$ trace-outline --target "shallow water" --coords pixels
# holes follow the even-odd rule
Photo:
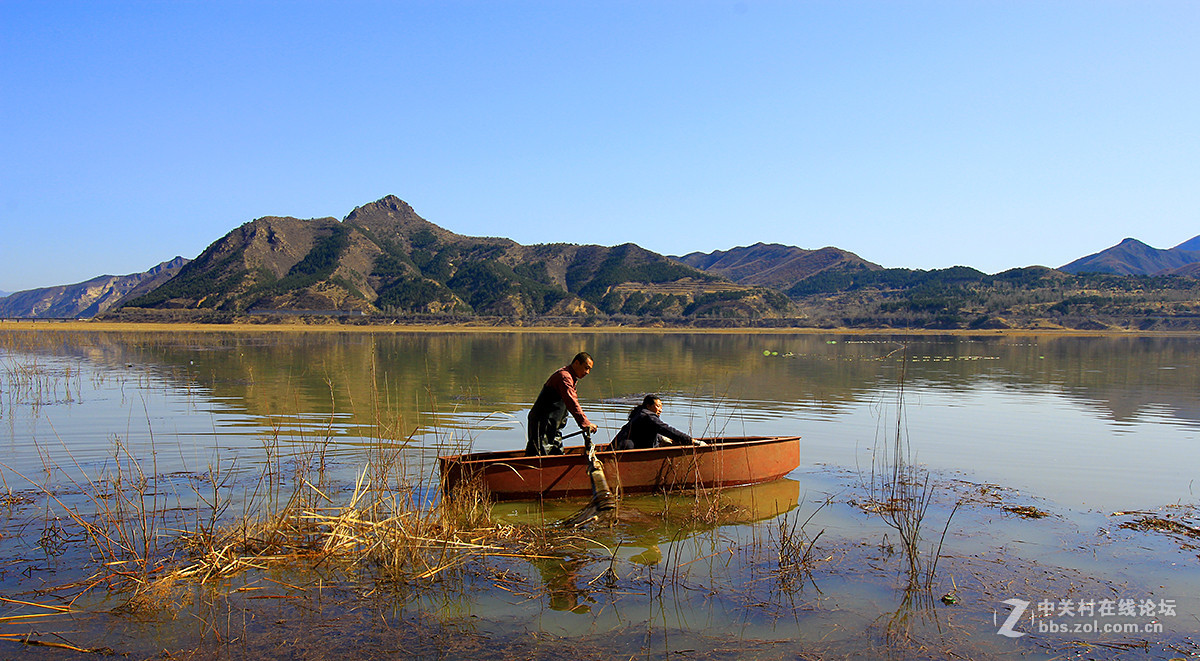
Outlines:
[[[796,434],[802,436],[801,466],[789,481],[730,495],[741,520],[721,520],[706,528],[671,522],[662,498],[626,508],[654,513],[619,527],[603,544],[618,546],[625,589],[680,565],[709,575],[683,583],[706,586],[655,598],[595,590],[596,559],[583,557],[524,568],[547,592],[516,607],[500,589],[480,590],[458,602],[453,619],[483,617],[496,630],[516,629],[574,638],[620,629],[612,644],[665,655],[685,644],[715,653],[728,642],[689,638],[687,633],[735,622],[734,639],[805,641],[836,655],[845,651],[830,641],[861,639],[881,614],[897,612],[895,585],[852,569],[860,562],[886,568],[895,560],[877,553],[888,527],[847,503],[869,478],[874,454],[895,438],[897,419],[912,456],[948,486],[930,516],[941,527],[955,499],[994,484],[1004,504],[1036,506],[1055,515],[1035,524],[991,506],[963,506],[948,533],[945,571],[984,577],[980,562],[1042,563],[1080,575],[1044,587],[1099,599],[1098,591],[1177,601],[1178,616],[1163,619],[1176,633],[1200,630],[1196,555],[1171,538],[1121,531],[1111,512],[1196,504],[1195,466],[1200,465],[1200,337],[928,337],[783,334],[230,332],[212,333],[43,332],[0,336],[0,447],[9,489],[25,489],[23,476],[41,482],[93,479],[135,459],[146,474],[180,477],[160,497],[182,507],[196,504],[187,476],[222,471],[253,476],[267,465],[321,446],[335,478],[348,485],[382,440],[403,450],[413,482],[430,488],[437,454],[522,447],[527,407],[547,375],[581,349],[592,353],[597,364],[579,388],[582,404],[606,441],[645,392],[664,397],[664,420],[697,436]],[[837,502],[818,511],[809,525],[844,547],[839,570],[820,573],[801,600],[811,607],[779,609],[747,606],[746,600],[777,603],[776,596],[734,588],[766,582],[765,558],[732,552],[726,565],[714,564],[723,548],[770,548],[778,521],[812,513],[827,496]],[[1038,644],[994,635],[997,602],[1023,595],[990,591],[980,578],[975,607],[956,613],[984,649],[1040,654]],[[577,503],[546,510],[531,504],[497,504],[496,521],[535,524],[569,514]],[[1031,589],[1023,597],[1035,602],[1052,594]]]

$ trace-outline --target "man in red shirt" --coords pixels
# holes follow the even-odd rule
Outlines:
[[[591,372],[594,361],[587,352],[579,352],[570,364],[551,374],[541,390],[528,416],[528,441],[526,452],[529,456],[563,454],[561,429],[565,426],[568,412],[581,427],[589,433],[594,433],[598,427],[589,421],[580,406],[576,392],[576,383]]]

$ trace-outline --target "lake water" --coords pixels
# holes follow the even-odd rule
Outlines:
[[[11,343],[0,359],[6,373],[4,450],[13,468],[24,471],[42,467],[37,450],[65,447],[84,465],[110,457],[114,435],[140,449],[153,437],[179,450],[159,454],[159,470],[197,469],[193,461],[221,448],[253,460],[264,432],[274,429],[284,438],[331,433],[338,454],[352,464],[356,445],[382,424],[420,446],[469,445],[479,451],[523,446],[527,408],[547,375],[581,349],[593,353],[596,369],[578,386],[582,404],[602,429],[597,438],[606,441],[645,392],[663,396],[665,421],[696,436],[801,434],[803,466],[867,467],[878,442],[888,439],[903,366],[905,430],[916,461],[936,470],[960,472],[972,480],[1010,486],[1070,508],[1105,510],[1146,508],[1196,500],[1195,467],[1200,465],[1200,339],[1152,337],[890,337],[765,334],[401,333],[46,333]],[[40,367],[42,383],[20,384],[20,367]]]
[[[1108,528],[1112,511],[1146,511],[1197,504],[1196,468],[1200,465],[1200,337],[935,336],[756,333],[422,332],[239,331],[142,333],[40,330],[0,333],[0,446],[8,488],[19,490],[46,476],[94,475],[107,469],[124,453],[159,475],[203,471],[215,465],[251,473],[268,460],[265,448],[300,452],[313,442],[326,443],[329,463],[348,482],[362,468],[374,439],[386,438],[405,448],[414,482],[431,485],[437,453],[524,447],[527,408],[548,375],[582,349],[594,355],[595,368],[578,386],[582,405],[606,442],[645,392],[664,398],[663,420],[696,436],[800,434],[802,464],[788,483],[800,505],[851,489],[871,471],[873,453],[895,437],[897,418],[912,459],[942,480],[1005,490],[1008,499],[1049,511],[1060,520],[1041,533],[1011,533],[1012,519],[996,518],[988,534],[951,533],[950,545],[965,555],[1008,544],[1007,534],[1021,534],[1042,561],[1062,546],[1092,546],[1071,536]],[[1093,574],[1131,572],[1139,589],[1160,580],[1195,585],[1196,555],[1185,551],[1166,568],[1147,566],[1141,573],[1125,568],[1139,556],[1121,551],[1106,561],[1073,556],[1060,564]],[[607,616],[559,619],[541,614],[527,627],[594,631]],[[817,519],[844,540],[878,533],[828,510]],[[525,506],[498,506],[496,517],[518,521],[533,517]],[[664,552],[658,543],[646,543],[629,554]],[[792,508],[764,513],[767,521]],[[857,589],[843,584],[845,599]]]

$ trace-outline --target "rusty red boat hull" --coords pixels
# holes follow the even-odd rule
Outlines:
[[[670,446],[648,449],[598,452],[610,488],[619,493],[646,493],[692,488],[732,487],[776,480],[798,468],[800,460],[800,437],[795,436],[703,438],[707,446]],[[547,498],[591,497],[592,490],[582,446],[573,446],[562,455],[527,457],[522,450],[468,454],[439,457],[442,487],[448,493],[465,480],[479,479],[496,500],[517,500]]]

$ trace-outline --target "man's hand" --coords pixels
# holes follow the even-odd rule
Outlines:
[[[594,434],[598,430],[598,426],[594,424],[589,423],[588,425],[584,427],[585,431],[590,434]]]

